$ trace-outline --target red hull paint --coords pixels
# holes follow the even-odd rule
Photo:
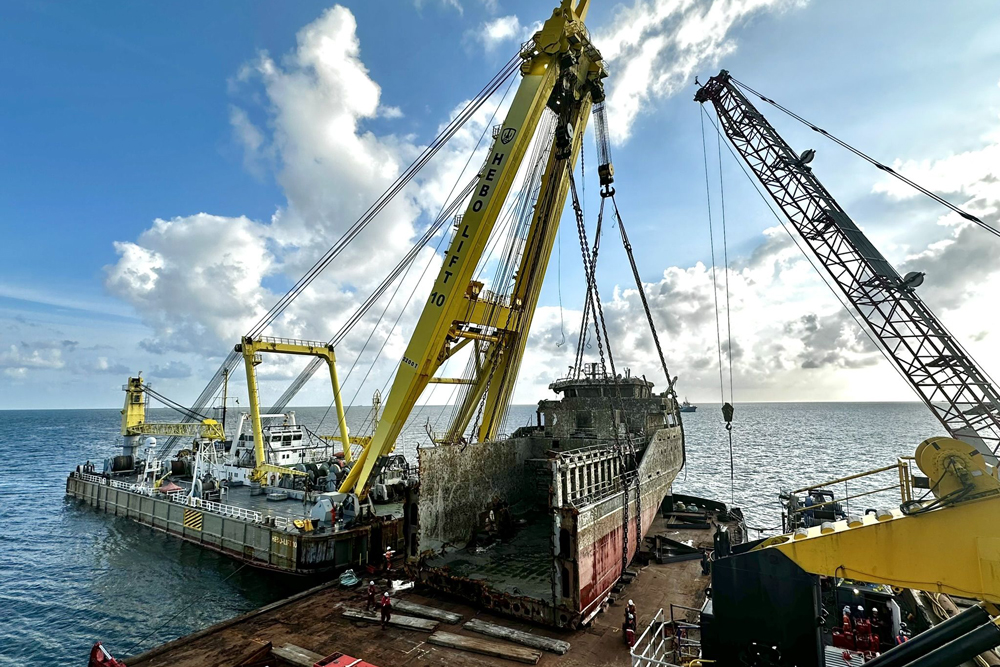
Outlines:
[[[580,573],[592,572],[591,583],[580,588],[580,595],[582,615],[586,616],[594,606],[601,603],[621,576],[622,544],[622,530],[620,515],[616,528],[596,540],[593,552],[579,555],[578,564]],[[646,535],[659,509],[660,503],[654,504],[643,502],[642,535]],[[637,544],[634,535],[630,534],[628,557],[629,563],[635,557]],[[635,507],[633,503],[629,509],[634,511]],[[635,528],[633,523],[629,528]]]

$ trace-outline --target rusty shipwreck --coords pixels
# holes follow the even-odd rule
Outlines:
[[[683,432],[675,397],[653,392],[653,383],[641,377],[605,375],[592,363],[578,376],[555,381],[549,388],[562,395],[561,400],[543,400],[538,404],[536,425],[518,429],[511,438],[488,442],[443,444],[419,449],[420,483],[408,496],[404,516],[408,564],[421,581],[493,611],[555,627],[577,627],[591,619],[608,599],[654,519],[685,459]]]

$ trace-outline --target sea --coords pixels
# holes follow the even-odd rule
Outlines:
[[[316,585],[320,581],[241,568],[235,561],[120,518],[108,516],[65,496],[65,476],[83,461],[99,462],[119,452],[119,410],[70,410],[0,411],[0,626],[0,666],[84,665],[90,648],[98,639],[118,657],[138,652]],[[715,499],[744,508],[748,524],[768,535],[781,527],[779,490],[793,489],[894,463],[897,456],[912,454],[917,443],[945,432],[923,405],[916,403],[737,403],[731,431],[726,429],[719,404],[699,405],[696,412],[684,414],[687,462],[673,490]],[[421,407],[402,434],[400,451],[412,459],[418,446],[429,443],[428,430],[444,430],[452,407]],[[838,494],[855,495],[894,484],[894,471],[836,486]],[[334,433],[335,421],[325,408],[296,408],[297,421],[325,433]],[[851,512],[899,504],[892,491],[855,498]],[[507,430],[535,422],[534,406],[513,406]],[[359,407],[348,414],[353,431],[361,427],[368,409]],[[170,419],[153,411],[150,420]]]

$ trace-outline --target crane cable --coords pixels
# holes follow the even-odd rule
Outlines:
[[[475,113],[519,68],[520,55],[516,55],[500,70],[472,101],[470,101],[439,135],[404,171],[394,182],[366,211],[348,230],[306,273],[265,315],[249,333],[251,337],[259,336],[288,306],[368,225],[414,177],[422,168]]]
[[[724,382],[724,367],[722,357],[720,311],[718,300],[718,287],[714,241],[714,228],[711,204],[711,192],[707,153],[707,144],[705,134],[704,117],[700,115],[706,192],[706,200],[712,264],[712,279],[717,341],[717,348],[722,411],[729,442],[731,494],[731,502],[735,504],[735,472],[732,424],[734,409],[733,405],[726,401]],[[727,319],[729,310],[728,301],[728,262],[727,260],[726,287],[726,297]],[[728,349],[730,362],[730,382],[732,382],[731,366],[732,358],[731,338],[730,334]],[[720,187],[722,180],[721,161],[720,163]],[[719,148],[721,157],[721,142]],[[732,383],[730,393],[732,397]],[[728,250],[725,257],[728,258]]]
[[[511,58],[501,69],[481,90],[449,123],[438,135],[347,231],[263,317],[246,335],[252,337],[259,336],[290,304],[343,250],[392,200],[482,106],[519,69],[520,53]],[[232,349],[196,400],[193,409],[201,409],[214,396],[227,372],[231,372],[240,362],[240,354]],[[171,449],[177,438],[172,436],[156,452],[161,456]]]
[[[740,168],[769,211],[804,257],[810,264],[819,277],[869,340],[875,349],[880,351],[888,360],[891,356],[884,350],[881,340],[875,336],[861,320],[852,305],[844,299],[841,292],[832,284],[826,273],[802,244],[797,234],[789,228],[784,217],[774,209],[768,196],[760,187],[757,181],[748,171],[744,163],[727,141],[725,144],[734,161]],[[895,363],[889,363],[890,367],[898,374],[903,381],[908,383],[909,379]],[[721,134],[721,128],[709,117],[710,124]],[[702,113],[708,115],[703,107]]]
[[[988,224],[979,218],[969,213],[889,167],[795,113],[774,100],[763,95],[746,84],[731,77],[732,82],[741,88],[774,107],[818,133],[828,138],[882,171],[887,173],[961,216],[961,217],[974,223],[994,235],[1000,237],[1000,230]]]

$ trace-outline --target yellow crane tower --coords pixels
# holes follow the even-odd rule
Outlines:
[[[400,363],[375,433],[339,489],[365,497],[378,461],[392,450],[408,416],[429,382],[470,384],[470,389],[448,431],[455,438],[465,433],[480,403],[483,415],[475,435],[480,441],[495,438],[510,400],[562,211],[592,105],[604,100],[603,80],[608,74],[599,51],[592,44],[584,23],[590,0],[564,0],[520,52],[522,78],[506,118],[494,133],[494,139],[470,201],[454,235],[425,306]],[[482,256],[545,109],[550,109],[558,120],[525,244],[510,296],[496,297],[484,292],[482,283],[473,280],[473,273]],[[434,378],[441,364],[471,342],[477,359],[472,378]]]

